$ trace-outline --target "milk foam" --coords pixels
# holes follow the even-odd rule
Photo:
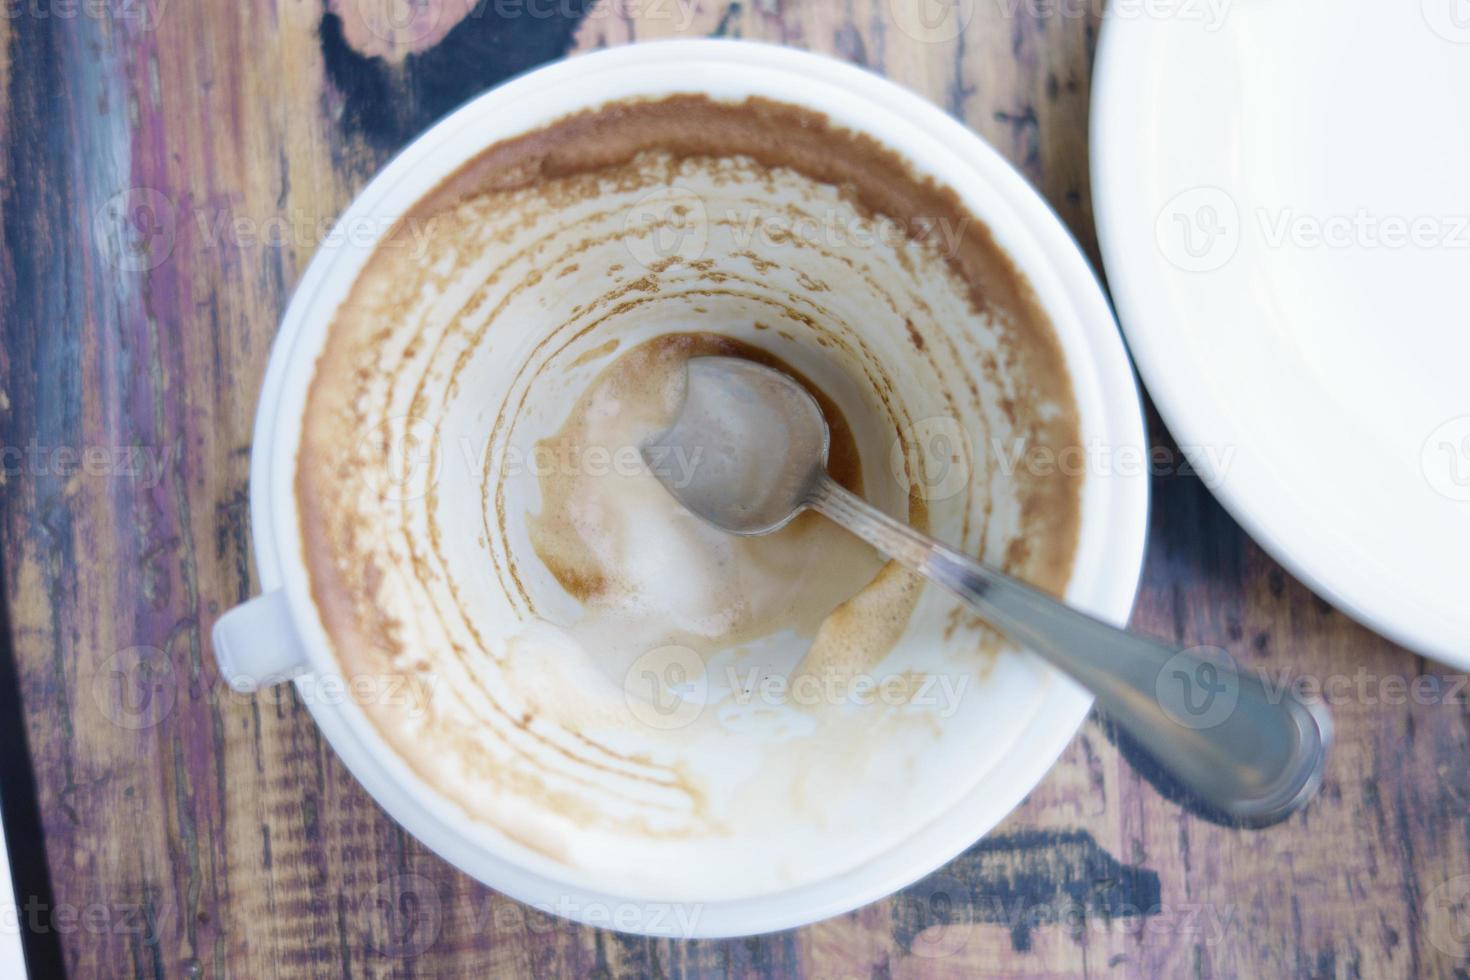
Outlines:
[[[594,460],[638,458],[638,447],[672,423],[682,400],[684,364],[695,354],[729,351],[734,343],[712,335],[675,334],[656,338],[612,357],[572,408],[563,427],[536,447],[541,458],[566,461],[569,465],[544,467],[539,479],[542,507],[528,522],[537,555],[588,610],[575,624],[575,632],[597,646],[618,679],[634,655],[665,644],[682,643],[706,657],[725,648],[789,630],[810,640],[829,613],[873,581],[882,563],[869,547],[815,514],[804,515],[776,533],[755,538],[730,535],[703,522],[682,507],[646,466],[603,467]],[[701,461],[669,458],[660,462],[677,476]],[[852,456],[846,420],[838,419],[843,456]]]

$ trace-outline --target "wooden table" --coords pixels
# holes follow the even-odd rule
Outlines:
[[[5,446],[3,572],[14,677],[0,679],[7,759],[4,798],[35,975],[172,977],[802,975],[1448,976],[1470,970],[1470,737],[1463,676],[1452,676],[1359,627],[1316,598],[1255,547],[1194,477],[1172,471],[1156,477],[1149,559],[1134,623],[1184,644],[1217,642],[1282,682],[1304,677],[1331,690],[1339,736],[1321,797],[1304,815],[1265,833],[1237,832],[1192,815],[1094,718],[1021,810],[950,867],[889,900],[793,933],[724,942],[656,942],[573,925],[512,903],[449,868],[387,819],[345,771],[289,689],[245,698],[220,684],[207,637],[219,612],[254,593],[246,488],[253,408],[279,314],[330,221],[393,151],[467,96],[562,54],[654,37],[711,35],[779,41],[856,61],[919,91],[979,131],[1036,183],[1096,261],[1087,165],[1089,74],[1100,5],[1079,0],[957,0],[932,27],[884,1],[544,0],[393,0],[13,0],[0,24],[3,249],[0,253],[0,445]],[[118,238],[119,227],[153,242],[143,253]]]

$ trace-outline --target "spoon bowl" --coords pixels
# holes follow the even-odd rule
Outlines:
[[[688,510],[726,532],[747,536],[768,534],[788,524],[806,505],[814,488],[823,478],[831,440],[819,403],[804,387],[784,373],[737,357],[694,357],[688,362],[684,402],[675,424],[640,448],[646,465]]]

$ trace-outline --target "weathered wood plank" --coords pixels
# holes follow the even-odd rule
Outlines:
[[[855,61],[917,90],[985,135],[1041,189],[1095,261],[1086,151],[1090,58],[1099,19],[1094,5],[960,1],[929,27],[899,0],[504,2],[165,3],[107,4],[91,15],[51,0],[0,20],[0,139],[1,257],[0,444],[25,456],[3,485],[4,584],[57,907],[37,921],[60,935],[68,968],[78,976],[899,975],[1447,976],[1468,967],[1454,917],[1470,882],[1470,720],[1460,682],[1335,614],[1259,552],[1190,475],[1157,477],[1151,550],[1135,624],[1185,643],[1217,643],[1282,680],[1344,678],[1337,747],[1321,802],[1291,824],[1255,835],[1207,823],[1159,793],[1100,722],[1090,722],[1050,776],[996,833],[939,874],[892,899],[797,932],[741,942],[659,943],[571,925],[498,896],[445,866],[386,819],[340,765],[290,691],[240,698],[219,684],[204,637],[217,614],[254,590],[245,492],[251,416],[278,314],[330,221],[385,159],[439,115],[484,87],[563,54],[657,37],[718,35],[789,43]],[[1397,684],[1439,677],[1439,693],[1398,703]],[[109,463],[71,473],[88,448],[108,454]],[[99,907],[94,930],[69,917]]]

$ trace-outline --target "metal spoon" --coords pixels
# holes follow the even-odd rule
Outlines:
[[[1308,705],[1286,691],[1273,698],[1255,674],[1237,671],[1228,658],[1213,660],[1120,630],[1078,611],[895,520],[838,485],[825,471],[830,435],[817,401],[799,384],[781,372],[739,358],[703,357],[688,361],[686,397],[675,424],[642,448],[644,460],[675,498],[696,515],[731,534],[762,535],[781,528],[805,508],[814,509],[969,603],[992,625],[1063,670],[1092,691],[1106,714],[1211,809],[1242,825],[1261,826],[1278,821],[1305,805],[1320,786],[1331,721],[1320,705]]]

